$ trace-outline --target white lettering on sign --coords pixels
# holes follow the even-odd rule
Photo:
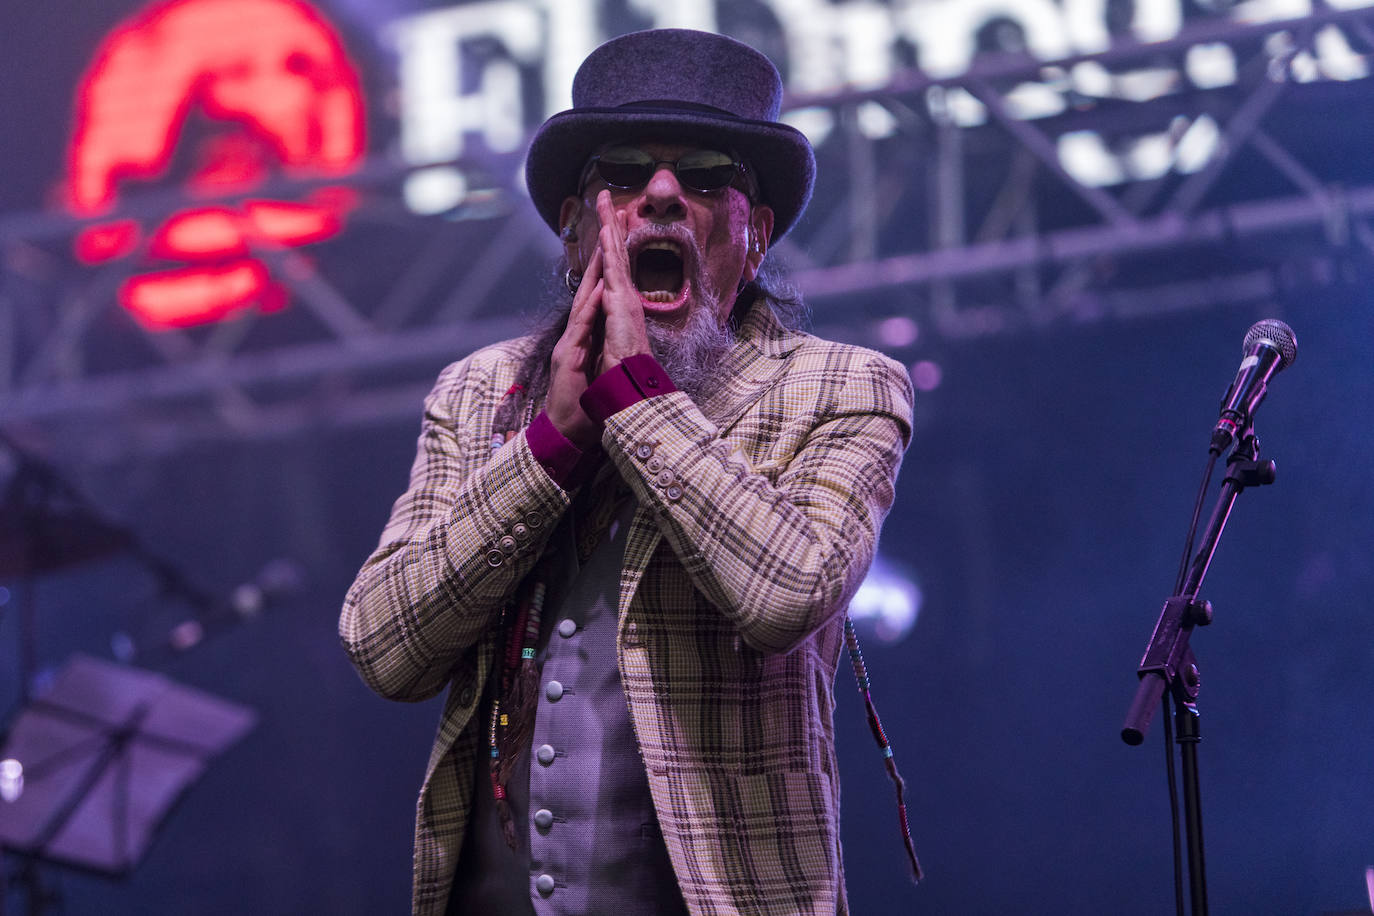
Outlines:
[[[602,40],[603,0],[487,0],[414,14],[391,21],[387,33],[399,56],[400,155],[409,165],[424,166],[461,159],[472,137],[499,154],[517,151],[527,131],[549,115],[570,107],[570,85],[578,64]],[[982,28],[1001,21],[1017,28],[1029,53],[1043,61],[1099,52],[1110,47],[1108,0],[760,0],[776,21],[788,55],[783,79],[791,96],[823,95],[845,89],[877,89],[890,82],[899,67],[898,42],[912,47],[921,70],[934,77],[954,77],[970,69]],[[1047,73],[1008,92],[1007,107],[1016,117],[1030,119],[1059,113],[1069,91],[1093,98],[1149,99],[1189,84],[1209,89],[1235,83],[1238,68],[1232,50],[1211,42],[1187,50],[1180,70],[1155,63],[1134,71],[1110,72],[1092,60]],[[1077,134],[1057,139],[1064,167],[1087,185],[1110,184],[1169,168],[1195,169],[1213,153],[1218,134],[1213,123],[1198,121],[1198,131],[1180,130],[1108,144],[1094,134]],[[1317,34],[1312,49],[1292,56],[1292,73],[1299,80],[1367,78],[1367,60],[1352,49],[1341,28],[1329,24]],[[727,0],[627,0],[630,11],[649,20],[649,26],[716,30]],[[1130,36],[1144,44],[1177,37],[1183,25],[1182,0],[1138,0],[1131,6]],[[1312,13],[1312,0],[1242,0],[1225,15],[1238,22],[1261,23],[1300,18]],[[430,171],[417,188],[407,188],[407,200],[429,213],[459,204],[466,185]],[[987,119],[982,105],[959,88],[929,93],[932,113],[965,126]],[[820,106],[787,113],[785,118],[818,142],[834,128],[833,114]],[[528,110],[524,80],[537,72],[544,110]],[[1327,7],[1340,10],[1374,7],[1374,0],[1325,0]],[[1272,54],[1292,43],[1281,33],[1268,45]],[[864,132],[881,136],[886,129],[867,116]],[[1192,136],[1186,151],[1172,138]]]
[[[401,154],[410,163],[434,163],[456,158],[463,152],[465,133],[482,134],[493,149],[505,152],[517,144],[524,129],[518,74],[512,74],[514,60],[532,63],[544,52],[543,19],[531,5],[506,0],[439,9],[393,22],[387,31],[400,57],[399,88],[401,103]],[[496,40],[511,56],[485,62],[471,89],[465,89],[463,46],[479,38]]]
[[[636,11],[650,18],[650,28],[674,28],[693,29],[703,31],[717,31],[716,7],[714,3],[688,2],[681,0],[630,0],[630,6]]]

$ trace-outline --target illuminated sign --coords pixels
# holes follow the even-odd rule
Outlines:
[[[518,151],[528,128],[570,105],[569,88],[578,63],[604,38],[596,24],[606,19],[603,0],[486,0],[416,13],[393,21],[386,32],[400,59],[398,103],[402,156],[418,169],[406,186],[407,203],[417,212],[442,212],[460,204],[467,190],[461,170],[444,164],[462,158],[474,138],[498,154]],[[877,89],[891,82],[912,55],[925,74],[942,79],[967,72],[979,51],[979,34],[992,23],[1010,27],[1031,57],[1046,61],[1107,50],[1113,40],[1109,22],[1127,12],[1129,38],[1144,44],[1177,38],[1184,26],[1183,0],[1138,0],[1125,6],[1105,0],[762,0],[750,5],[750,28],[772,30],[786,56],[782,73],[790,96],[824,95],[847,89]],[[1155,63],[1125,72],[1112,72],[1088,60],[1012,88],[1004,100],[1013,117],[1029,119],[1055,115],[1086,98],[1143,100],[1193,87],[1212,88],[1236,83],[1238,62],[1225,44],[1207,43],[1188,48],[1181,67]],[[1065,168],[1084,184],[1103,185],[1156,177],[1168,170],[1191,171],[1206,163],[1220,140],[1218,125],[1203,115],[1166,133],[1129,138],[1110,146],[1096,132],[1081,132],[1060,137],[1058,153]],[[1368,61],[1352,49],[1338,25],[1326,25],[1314,35],[1313,50],[1295,53],[1290,70],[1297,81],[1368,77]],[[716,31],[746,15],[725,0],[624,0],[646,27],[681,27]],[[1245,23],[1277,22],[1311,16],[1315,0],[1243,0],[1214,15]],[[931,91],[926,103],[961,127],[982,123],[988,116],[981,103],[961,89]],[[825,107],[784,112],[784,117],[819,144],[836,126],[835,113]],[[858,126],[871,137],[894,133],[896,120],[876,102],[860,106]],[[538,73],[544,110],[530,111],[521,72]],[[1325,0],[1327,9],[1368,8],[1374,0]],[[1269,52],[1278,57],[1291,37],[1277,32],[1270,40]]]
[[[342,176],[356,169],[364,153],[365,129],[360,81],[333,28],[313,7],[299,0],[171,0],[147,7],[107,35],[79,86],[67,170],[67,206],[77,217],[102,218],[79,234],[74,249],[86,263],[102,263],[133,256],[168,263],[130,278],[119,290],[120,303],[148,327],[182,326],[213,321],[252,306],[269,311],[286,301],[254,250],[306,245],[338,234],[351,204],[350,191],[324,187],[303,200],[246,199],[239,206],[217,203],[186,207],[156,226],[118,215],[120,192],[135,184],[165,180],[174,172],[183,172],[189,195],[248,196],[275,172],[302,177]]]
[[[68,209],[88,223],[74,245],[80,260],[97,265],[131,258],[139,270],[119,290],[121,304],[148,327],[185,326],[286,302],[261,256],[265,252],[305,245],[338,235],[354,199],[345,187],[328,187],[297,200],[256,199],[253,192],[274,174],[327,179],[356,171],[365,153],[362,84],[330,22],[304,0],[161,0],[123,22],[102,42],[78,89],[66,181]],[[381,25],[380,33],[397,54],[395,113],[399,159],[411,169],[403,188],[408,208],[423,215],[451,211],[471,198],[463,160],[477,152],[518,155],[532,126],[570,105],[572,74],[618,16],[633,14],[636,26],[746,31],[778,57],[790,99],[885,87],[914,63],[932,77],[956,77],[971,67],[993,25],[1033,58],[1048,61],[1106,50],[1115,41],[1157,42],[1179,37],[1184,25],[1184,0],[936,0],[761,0],[747,5],[705,0],[483,0],[404,15]],[[1008,113],[1023,120],[1051,116],[1096,98],[1138,101],[1187,90],[1232,85],[1239,78],[1236,54],[1224,44],[1209,41],[1160,61],[1110,70],[1094,59],[1045,68],[1002,94]],[[1107,138],[1092,130],[1054,138],[1064,170],[1085,185],[1107,185],[1202,169],[1222,143],[1220,125],[1206,114],[1177,117],[1165,133]],[[1292,80],[1367,78],[1368,60],[1353,50],[1339,25],[1317,27],[1306,49],[1277,29],[1263,44],[1272,59],[1285,59]],[[125,208],[134,186],[183,182],[191,199],[211,197],[157,222]],[[1280,22],[1312,15],[1314,0],[1241,0],[1212,15],[1246,23]],[[969,127],[987,119],[982,103],[958,87],[932,87],[922,100],[934,117]],[[819,104],[785,112],[783,117],[820,145],[838,124],[835,107]],[[889,110],[873,100],[857,106],[856,128],[873,139],[893,135],[898,125]],[[1328,11],[1370,7],[1374,0],[1324,0]]]

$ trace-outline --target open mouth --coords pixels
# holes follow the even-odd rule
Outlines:
[[[665,304],[674,303],[681,297],[685,286],[685,265],[681,246],[676,242],[665,240],[653,240],[648,242],[635,253],[633,259],[634,282],[643,299],[647,302]]]

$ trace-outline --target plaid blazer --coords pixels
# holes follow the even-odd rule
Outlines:
[[[610,417],[602,440],[607,454],[639,500],[624,555],[617,634],[618,667],[663,834],[688,910],[700,914],[846,914],[832,720],[834,674],[843,643],[842,613],[871,563],[911,424],[911,389],[905,369],[882,354],[785,330],[766,307],[753,308],[721,370],[724,384],[700,407],[681,391],[644,400]],[[536,463],[522,434],[492,451],[494,413],[530,344],[525,338],[484,348],[445,369],[429,397],[410,482],[346,598],[339,625],[343,645],[367,684],[384,697],[415,702],[448,691],[417,804],[412,905],[416,914],[443,913],[475,788],[471,762],[486,725],[478,704],[496,657],[495,636],[501,608],[536,561],[569,498]]]

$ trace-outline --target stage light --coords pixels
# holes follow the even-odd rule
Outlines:
[[[1198,44],[1187,50],[1185,61],[1185,71],[1189,79],[1198,89],[1209,89],[1233,85],[1237,79],[1237,67],[1234,51],[1227,45],[1220,43]]]
[[[872,637],[883,643],[894,644],[903,640],[909,635],[917,620],[922,602],[922,594],[913,577],[902,566],[879,555],[851,602],[848,611],[855,625],[863,635]]]
[[[878,337],[883,347],[900,348],[909,346],[915,343],[919,336],[919,326],[913,319],[907,316],[893,316],[882,321],[878,326]]]
[[[418,170],[407,177],[403,187],[403,195],[407,206],[412,212],[423,215],[435,215],[450,211],[462,203],[467,194],[467,183],[464,174],[458,170],[443,165]]]
[[[1155,133],[1138,138],[1130,143],[1123,157],[1131,178],[1138,181],[1158,178],[1166,173],[1174,161],[1173,146],[1167,133]]]
[[[861,134],[866,138],[872,140],[885,139],[892,136],[897,132],[898,122],[888,109],[879,103],[870,101],[860,104],[856,109],[857,125]]]
[[[1059,159],[1069,173],[1085,186],[1098,187],[1117,184],[1124,180],[1125,175],[1117,158],[1107,149],[1101,136],[1091,131],[1076,131],[1063,134],[1058,139]]]
[[[1327,78],[1342,81],[1361,79],[1369,76],[1369,67],[1365,57],[1352,49],[1345,36],[1338,27],[1329,25],[1317,33],[1314,42],[1322,72]]]
[[[915,363],[910,367],[909,372],[916,390],[924,392],[932,391],[939,387],[943,378],[943,371],[939,364],[929,360],[923,360]]]
[[[804,134],[813,146],[821,146],[836,126],[834,113],[828,108],[813,106],[811,107],[797,108],[783,113],[781,120]]]
[[[1220,129],[1215,120],[1207,115],[1202,115],[1194,121],[1180,139],[1175,154],[1176,168],[1181,173],[1188,174],[1201,170],[1213,157],[1221,147],[1222,137]]]
[[[1006,94],[1005,101],[1008,112],[1017,119],[1028,120],[1054,116],[1062,112],[1066,106],[1064,94],[1047,85],[1028,82],[1019,84]]]
[[[16,759],[11,758],[0,761],[0,799],[7,803],[15,802],[22,794],[24,786],[23,765]]]

